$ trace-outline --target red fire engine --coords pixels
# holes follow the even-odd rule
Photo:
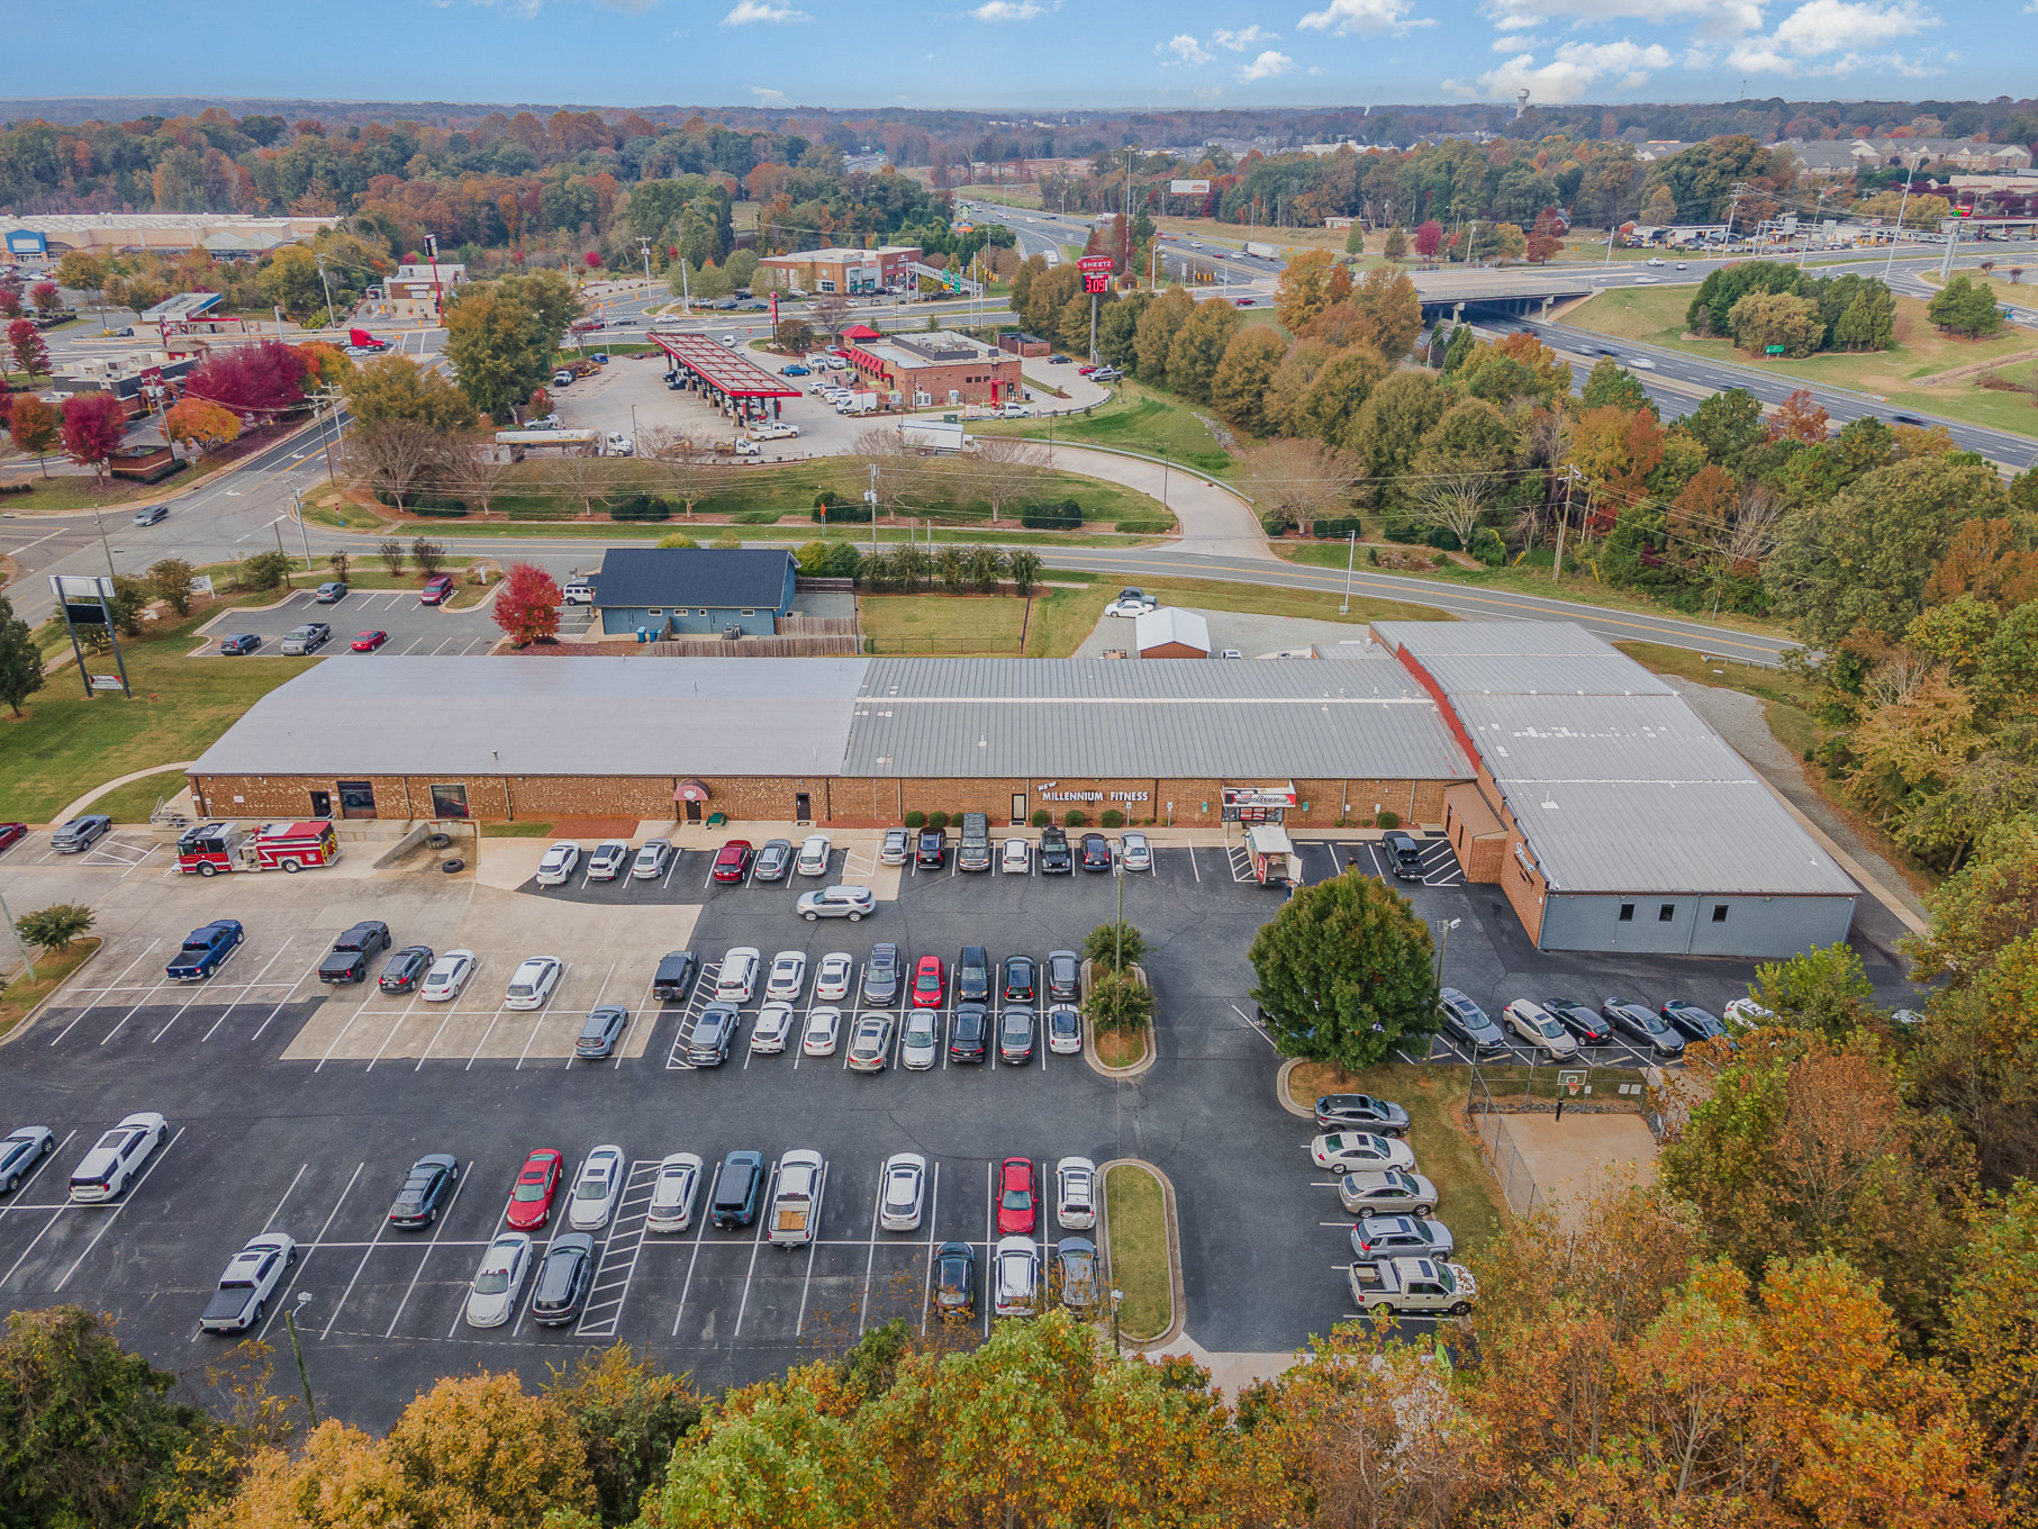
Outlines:
[[[277,870],[293,873],[305,868],[329,866],[338,860],[341,851],[331,823],[323,821],[246,826],[219,822],[206,823],[185,831],[178,840],[178,867],[183,872],[210,876],[225,872]]]

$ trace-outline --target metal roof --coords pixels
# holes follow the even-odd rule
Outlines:
[[[786,597],[791,553],[770,548],[607,548],[596,585],[596,604],[602,607],[659,608],[778,609]]]
[[[1179,607],[1168,606],[1140,614],[1135,619],[1135,648],[1142,653],[1151,648],[1176,643],[1192,647],[1207,656],[1211,648],[1207,621],[1201,614]]]
[[[666,352],[674,362],[729,397],[800,397],[800,391],[779,375],[765,370],[752,361],[706,335],[669,333],[651,330],[646,337]]]
[[[1372,631],[1393,651],[1407,650],[1413,657],[1469,656],[1553,656],[1600,657],[1617,651],[1573,622],[1416,621],[1372,623]]]
[[[192,767],[197,775],[733,775],[778,776],[835,774],[841,766],[855,700],[869,661],[858,658],[805,659],[601,657],[377,657],[368,661],[342,655],[320,663],[258,700]]]
[[[1579,696],[1675,696],[1674,688],[1625,656],[1614,652],[1595,655],[1474,654],[1416,655],[1411,653],[1447,696],[1538,694]]]
[[[1753,771],[1679,696],[1550,696],[1491,695],[1453,696],[1451,705],[1498,781],[1658,781],[1679,783],[1754,780]]]
[[[946,777],[1304,778],[1465,779],[1471,768],[1434,705],[1389,658],[1312,662],[1177,660],[872,659],[852,727],[843,772],[849,776]]]

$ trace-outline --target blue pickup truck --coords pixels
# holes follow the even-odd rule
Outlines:
[[[239,920],[223,919],[198,927],[187,936],[176,956],[167,964],[166,973],[168,980],[179,982],[200,982],[214,975],[245,939],[243,926]]]

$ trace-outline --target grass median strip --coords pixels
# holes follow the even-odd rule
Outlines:
[[[1124,1340],[1151,1341],[1166,1332],[1172,1321],[1172,1292],[1164,1191],[1156,1175],[1141,1165],[1119,1164],[1105,1174],[1109,1263],[1113,1286],[1124,1293],[1119,1313],[1119,1329]]]
[[[40,952],[36,961],[36,979],[30,980],[25,970],[16,973],[0,993],[0,1038],[9,1035],[22,1020],[62,985],[102,943],[98,937],[87,936],[77,939],[64,953]]]
[[[149,821],[159,802],[176,796],[185,789],[187,778],[183,770],[173,770],[145,777],[115,788],[94,799],[89,806],[90,811],[108,815],[117,823],[145,823]]]

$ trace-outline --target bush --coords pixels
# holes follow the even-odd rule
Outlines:
[[[1157,517],[1145,517],[1120,520],[1114,523],[1114,530],[1124,534],[1147,535],[1157,535],[1164,534],[1172,528],[1171,522]]]
[[[1312,533],[1315,538],[1327,540],[1344,540],[1353,534],[1364,535],[1364,528],[1360,516],[1321,517],[1313,522]]]
[[[1154,1005],[1152,992],[1129,974],[1106,971],[1094,974],[1090,988],[1083,1001],[1084,1016],[1094,1031],[1135,1031],[1150,1025],[1153,1019]]]
[[[612,502],[609,509],[611,520],[629,522],[663,522],[671,518],[672,504],[661,497],[638,492],[618,501]]]
[[[870,523],[874,514],[874,508],[861,500],[828,490],[816,495],[810,518],[819,523]]]
[[[1481,527],[1474,531],[1470,552],[1479,562],[1490,567],[1499,567],[1505,563],[1507,555],[1505,544],[1497,532],[1489,527]]]
[[[1104,810],[1100,815],[1100,823],[1103,828],[1119,828],[1124,825],[1125,819],[1122,812],[1115,808]]]
[[[34,483],[28,479],[20,482],[0,484],[0,495],[24,495],[34,492]]]
[[[56,954],[62,954],[80,937],[89,931],[95,922],[96,914],[89,905],[77,903],[57,903],[24,914],[15,921],[15,929],[23,940]]]
[[[1084,938],[1082,953],[1101,970],[1120,970],[1119,957],[1121,950],[1124,965],[1138,964],[1143,958],[1146,948],[1142,933],[1130,924],[1103,923],[1097,926]]]
[[[905,813],[903,818],[904,826],[909,829],[918,830],[926,824],[926,815],[919,810],[912,810]]]
[[[1070,810],[1065,815],[1064,821],[1067,827],[1081,827],[1086,825],[1088,821],[1086,814],[1079,810]]]
[[[1395,812],[1389,810],[1378,812],[1374,824],[1382,830],[1398,828],[1401,820]]]
[[[1082,509],[1075,499],[1066,499],[1062,501],[1023,506],[1020,513],[1020,522],[1023,528],[1050,530],[1079,530],[1083,522]]]
[[[1295,526],[1295,522],[1286,515],[1275,513],[1260,516],[1264,533],[1270,537],[1280,537]]]
[[[929,829],[944,830],[949,826],[950,818],[946,812],[938,810],[928,815],[927,822]]]
[[[1051,815],[1046,809],[1036,809],[1030,816],[1029,821],[1031,827],[1038,828],[1045,828],[1051,821]]]
[[[291,560],[282,551],[268,551],[249,557],[241,564],[238,573],[238,582],[243,589],[256,592],[271,590],[284,582],[291,572]]]

